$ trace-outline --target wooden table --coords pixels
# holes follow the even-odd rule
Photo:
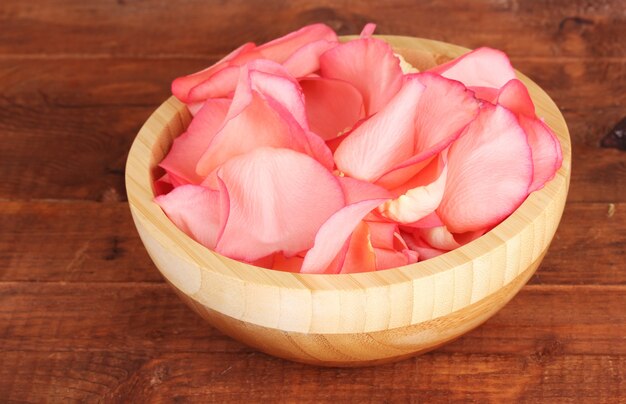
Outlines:
[[[343,0],[286,4],[278,1],[192,1],[2,0],[0,10],[0,402],[139,401],[397,401],[600,402],[626,400],[626,151],[599,148],[598,141],[626,112],[626,5],[623,0],[487,1],[381,1],[369,3]],[[379,33],[421,36],[473,47],[487,45],[505,50],[519,68],[545,88],[564,112],[573,139],[573,170],[569,200],[560,229],[540,270],[509,305],[477,330],[429,354],[385,366],[357,369],[316,368],[276,359],[254,351],[212,329],[180,302],[161,278],[136,235],[125,200],[124,163],[133,137],[154,108],[169,95],[169,82],[178,75],[200,69],[246,40],[262,42],[314,21],[324,21],[343,34],[358,32],[365,22],[377,21]]]

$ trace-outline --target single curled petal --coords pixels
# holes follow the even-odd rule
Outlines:
[[[283,65],[290,75],[297,78],[308,76],[316,72],[320,69],[319,60],[320,56],[337,45],[337,41],[330,41],[322,39],[305,45],[300,48],[283,63]]]
[[[210,99],[205,102],[189,125],[185,133],[175,139],[170,150],[159,166],[166,170],[174,180],[174,185],[193,184],[201,184],[205,177],[197,174],[196,167],[201,157],[208,148],[214,137],[224,122],[230,104],[230,100],[224,99]]]
[[[252,261],[277,252],[282,252],[289,257],[312,247],[316,234],[322,225],[345,204],[343,192],[335,176],[315,160],[307,155],[288,149],[262,147],[227,161],[218,172],[218,177],[223,181],[230,198],[230,214],[223,233],[217,244],[216,251],[235,259]],[[324,198],[316,199],[314,195],[324,195]]]
[[[342,80],[350,83],[360,92],[364,100],[365,112],[367,116],[374,114],[381,110],[402,87],[403,77],[398,58],[395,57],[391,48],[386,42],[373,38],[362,38],[339,45],[324,53],[320,58],[320,71],[322,77]]]
[[[354,86],[347,82],[339,80],[319,78],[304,78],[299,81],[305,98],[306,114],[312,131],[317,134],[325,140],[333,139],[350,129],[361,119],[365,117],[362,95]]]
[[[376,255],[370,240],[369,228],[367,222],[361,221],[356,227],[350,236],[348,247],[342,268],[341,267],[340,273],[349,273],[368,272],[376,270]]]
[[[536,115],[534,105],[526,87],[521,81],[515,79],[508,82],[500,91],[496,102],[516,114],[521,126],[527,134],[532,153],[533,163],[533,180],[529,188],[529,193],[542,188],[547,181],[553,178],[556,172],[560,167],[562,163],[562,152],[559,141],[553,131],[542,121]]]
[[[503,86],[510,80],[515,78],[515,72],[507,56],[504,52],[494,49],[485,47],[481,47],[463,55],[451,61],[433,68],[428,71],[440,74],[444,77],[461,82],[468,87],[475,87],[494,88],[499,89]]]
[[[156,197],[155,201],[177,227],[199,243],[213,250],[224,229],[230,212],[229,196],[222,183],[219,190],[214,190],[199,186],[189,184],[177,187],[167,194]]]
[[[468,127],[466,131],[450,148],[448,155],[448,173],[445,191],[437,213],[450,231],[460,233],[488,228],[494,226],[512,213],[527,197],[533,171],[531,154],[526,135],[512,112],[500,106],[489,105],[483,107],[478,117]]]
[[[186,76],[180,77],[174,80],[171,88],[172,92],[177,98],[183,102],[190,102],[189,93],[193,88],[207,80],[220,71],[230,66],[238,66],[246,62],[252,58],[260,56],[255,50],[256,46],[254,43],[246,43],[235,50],[213,65],[203,70]]]
[[[340,252],[345,244],[349,239],[352,233],[361,222],[364,217],[379,205],[385,201],[385,199],[374,199],[372,200],[366,200],[352,204],[346,206],[332,215],[320,228],[315,238],[315,242],[312,248],[306,253],[301,272],[304,273],[324,273],[328,271],[329,267],[332,262]]]
[[[306,26],[298,30],[259,46],[257,50],[261,53],[262,57],[279,63],[284,63],[291,56],[302,47],[314,42],[322,40],[329,42],[337,42],[338,40],[336,33],[331,28],[324,24],[319,23]]]

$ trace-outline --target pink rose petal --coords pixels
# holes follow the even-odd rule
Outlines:
[[[297,50],[306,45],[317,41],[324,40],[330,42],[337,42],[338,39],[336,34],[331,28],[324,24],[319,23],[306,26],[298,30],[259,46],[257,49],[261,54],[263,58],[282,63],[289,59]]]
[[[506,54],[504,52],[491,48],[483,47],[474,50],[451,61],[435,67],[429,71],[440,74],[444,77],[454,80],[460,81],[468,87],[479,87],[494,88],[498,89],[505,85],[508,81],[515,78],[515,72]]]
[[[219,71],[230,66],[238,66],[253,58],[261,55],[255,52],[256,47],[254,43],[246,43],[235,50],[213,65],[201,71],[182,77],[175,79],[172,84],[172,92],[177,98],[183,102],[189,102],[189,92],[196,86],[209,79]]]
[[[297,78],[308,76],[320,70],[319,59],[322,54],[336,46],[339,44],[335,41],[330,41],[322,39],[305,45],[300,48],[289,57],[283,64],[283,65],[290,75]]]
[[[184,185],[173,189],[170,193],[156,197],[155,202],[159,205],[174,224],[181,230],[204,246],[214,249],[223,231],[229,216],[229,196],[224,187],[220,185],[220,190],[212,190],[198,185]]]
[[[188,127],[185,133],[175,139],[170,150],[159,166],[166,170],[170,175],[174,175],[181,183],[175,185],[190,184],[200,184],[204,179],[204,177],[196,173],[196,166],[202,155],[206,151],[214,137],[224,122],[230,104],[230,100],[222,99],[210,99],[205,102]]]
[[[384,41],[373,38],[363,38],[344,43],[324,53],[320,58],[320,69],[322,77],[342,80],[350,83],[360,92],[363,97],[365,108],[365,112],[367,116],[374,114],[383,108],[389,101],[402,87],[403,77],[398,58],[394,55],[390,46]]]
[[[354,126],[365,115],[362,96],[356,88],[347,82],[339,80],[318,78],[305,78],[300,80],[300,84],[305,97],[306,112],[312,131],[326,140],[335,138]]]
[[[347,204],[351,204],[371,199],[385,199],[392,198],[392,194],[387,190],[377,185],[364,181],[348,177],[338,177],[338,180],[343,190]]]
[[[335,152],[335,161],[339,170],[352,177],[366,181],[373,182],[398,164],[411,158],[415,146],[414,125],[418,102],[425,87],[417,80],[408,80],[401,89],[385,106],[381,111],[364,122],[353,131],[349,136],[344,139]]]
[[[350,237],[348,247],[342,268],[341,267],[340,273],[350,273],[367,272],[376,270],[376,255],[369,239],[369,229],[366,222],[361,221],[355,228]]]
[[[311,248],[320,226],[344,205],[344,195],[336,178],[318,162],[309,156],[292,150],[261,147],[246,154],[231,158],[218,170],[218,177],[222,179],[230,197],[230,216],[215,250],[231,258],[252,261],[276,252],[283,252],[287,257]],[[315,195],[325,195],[317,199]]]
[[[556,172],[562,163],[562,153],[559,141],[553,131],[542,121],[536,117],[534,106],[527,89],[521,81],[515,79],[510,81],[501,89],[497,101],[499,104],[504,106],[516,114],[521,126],[527,134],[532,153],[534,170],[533,176],[533,180],[529,188],[529,193],[542,188],[547,181],[553,178]]]
[[[443,198],[437,212],[450,231],[459,233],[492,227],[508,216],[521,204],[528,194],[527,190],[532,180],[532,158],[526,135],[518,123],[513,113],[500,106],[495,107],[488,104],[483,107],[477,119],[470,124],[466,131],[450,148],[448,155],[448,173],[446,187]]]
[[[327,271],[331,263],[339,253],[347,240],[348,240],[354,230],[366,215],[383,202],[386,199],[375,199],[371,200],[366,200],[352,204],[346,206],[332,215],[321,227],[315,237],[315,242],[313,246],[306,254],[301,271],[303,273],[323,273]]]

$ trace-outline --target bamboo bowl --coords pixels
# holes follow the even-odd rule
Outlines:
[[[157,165],[167,153],[174,139],[184,131],[191,118],[185,106],[172,97],[156,110],[141,129],[130,150],[126,168],[126,182],[129,204],[137,230],[150,256],[167,281],[184,301],[212,325],[233,338],[269,354],[295,361],[327,366],[359,366],[393,361],[431,350],[468,332],[492,316],[509,301],[532,276],[545,254],[558,226],[565,204],[570,179],[571,147],[567,126],[556,105],[540,87],[520,73],[519,78],[527,85],[538,112],[558,135],[563,151],[563,165],[552,180],[542,189],[534,193],[505,221],[480,238],[458,249],[427,261],[403,267],[370,273],[331,275],[295,274],[264,269],[232,260],[209,250],[194,241],[173,225],[153,200],[153,181],[159,173]],[[410,63],[422,70],[467,52],[465,48],[436,41],[407,37],[381,36]]]

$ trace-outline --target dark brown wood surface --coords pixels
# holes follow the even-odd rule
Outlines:
[[[626,402],[626,152],[598,147],[600,139],[626,114],[626,4],[623,0],[471,1],[275,1],[3,0],[0,4],[0,264],[0,402],[173,402],[325,401],[384,402]],[[365,22],[376,21],[379,33],[427,37],[471,47],[486,45],[506,50],[517,67],[546,89],[562,110],[570,128],[573,142],[573,169],[570,193],[563,220],[550,250],[538,272],[511,303],[477,330],[431,353],[389,365],[358,369],[325,369],[291,363],[256,352],[212,329],[178,300],[154,267],[135,232],[127,205],[123,179],[126,154],[137,131],[153,109],[169,96],[169,82],[176,76],[202,68],[246,40],[262,42],[309,23],[324,21],[343,34],[358,32]]]

